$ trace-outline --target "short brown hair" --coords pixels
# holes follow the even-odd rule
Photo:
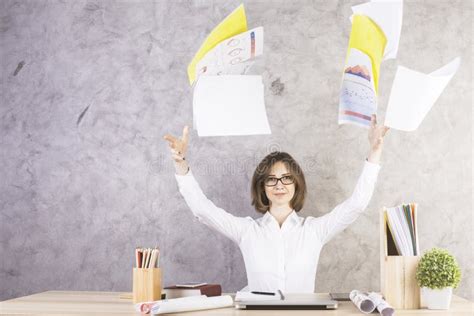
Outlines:
[[[270,208],[270,202],[266,196],[264,183],[271,171],[273,165],[278,162],[283,162],[291,174],[294,178],[295,189],[295,193],[289,205],[297,212],[302,210],[307,191],[304,175],[302,170],[292,156],[285,152],[276,151],[269,154],[260,162],[255,171],[252,178],[251,191],[252,204],[255,208],[257,212],[266,213]]]

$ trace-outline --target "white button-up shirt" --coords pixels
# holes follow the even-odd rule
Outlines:
[[[357,219],[359,215],[367,206],[372,195],[380,166],[366,161],[361,175],[351,196],[345,201],[323,216],[317,218],[310,216],[305,218],[298,216],[294,210],[286,219],[281,228],[275,218],[268,212],[256,220],[249,217],[237,217],[216,206],[205,196],[190,170],[186,175],[175,175],[177,180],[180,192],[193,213],[200,221],[231,239],[240,247],[245,264],[248,282],[248,289],[252,291],[275,291],[279,289],[285,292],[314,292],[316,271],[320,252],[323,245]]]

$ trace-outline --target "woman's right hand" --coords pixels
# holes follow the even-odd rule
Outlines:
[[[172,156],[177,174],[183,175],[187,173],[189,169],[185,156],[189,140],[189,130],[188,126],[183,127],[183,132],[181,138],[175,137],[167,133],[163,138],[168,141],[168,145],[169,145]]]

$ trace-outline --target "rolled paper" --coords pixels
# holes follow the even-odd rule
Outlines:
[[[381,294],[373,292],[372,292],[368,294],[369,300],[370,298],[375,305],[379,313],[383,316],[392,316],[395,312],[394,308],[389,305],[383,298]]]
[[[369,297],[365,294],[364,293],[357,290],[353,290],[352,292],[351,290],[350,296],[349,296],[351,300],[361,312],[368,314],[372,313],[375,309],[375,305]]]
[[[157,310],[158,309],[162,306],[177,305],[184,304],[190,301],[194,301],[207,298],[207,296],[203,295],[199,296],[193,296],[174,299],[169,299],[143,302],[135,304],[135,310],[143,314],[150,314],[153,310],[153,309]]]
[[[233,300],[231,296],[227,295],[222,296],[208,297],[204,295],[202,296],[196,296],[165,300],[153,305],[151,312],[153,314],[162,314],[180,312],[194,311],[198,310],[215,309],[233,306]]]
[[[145,314],[149,314],[151,311],[152,306],[158,301],[150,301],[148,302],[143,302],[135,304],[135,310],[138,312]]]

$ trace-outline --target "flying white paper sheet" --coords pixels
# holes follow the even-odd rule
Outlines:
[[[398,67],[392,87],[387,109],[385,123],[384,125],[395,129],[407,131],[412,131],[416,130],[458,69],[460,64],[460,58],[458,57],[451,62],[439,69],[429,74],[422,73],[400,66]]]
[[[194,127],[197,131],[199,136],[216,136],[270,134],[271,133],[265,110],[264,97],[264,88],[261,76],[241,75],[229,75],[213,76],[200,76],[194,90],[193,105]]]
[[[372,19],[383,31],[387,39],[387,43],[384,52],[384,60],[396,58],[398,49],[402,25],[403,11],[403,0],[373,0],[371,1],[360,5],[354,6],[352,8],[353,13],[364,15]]]

